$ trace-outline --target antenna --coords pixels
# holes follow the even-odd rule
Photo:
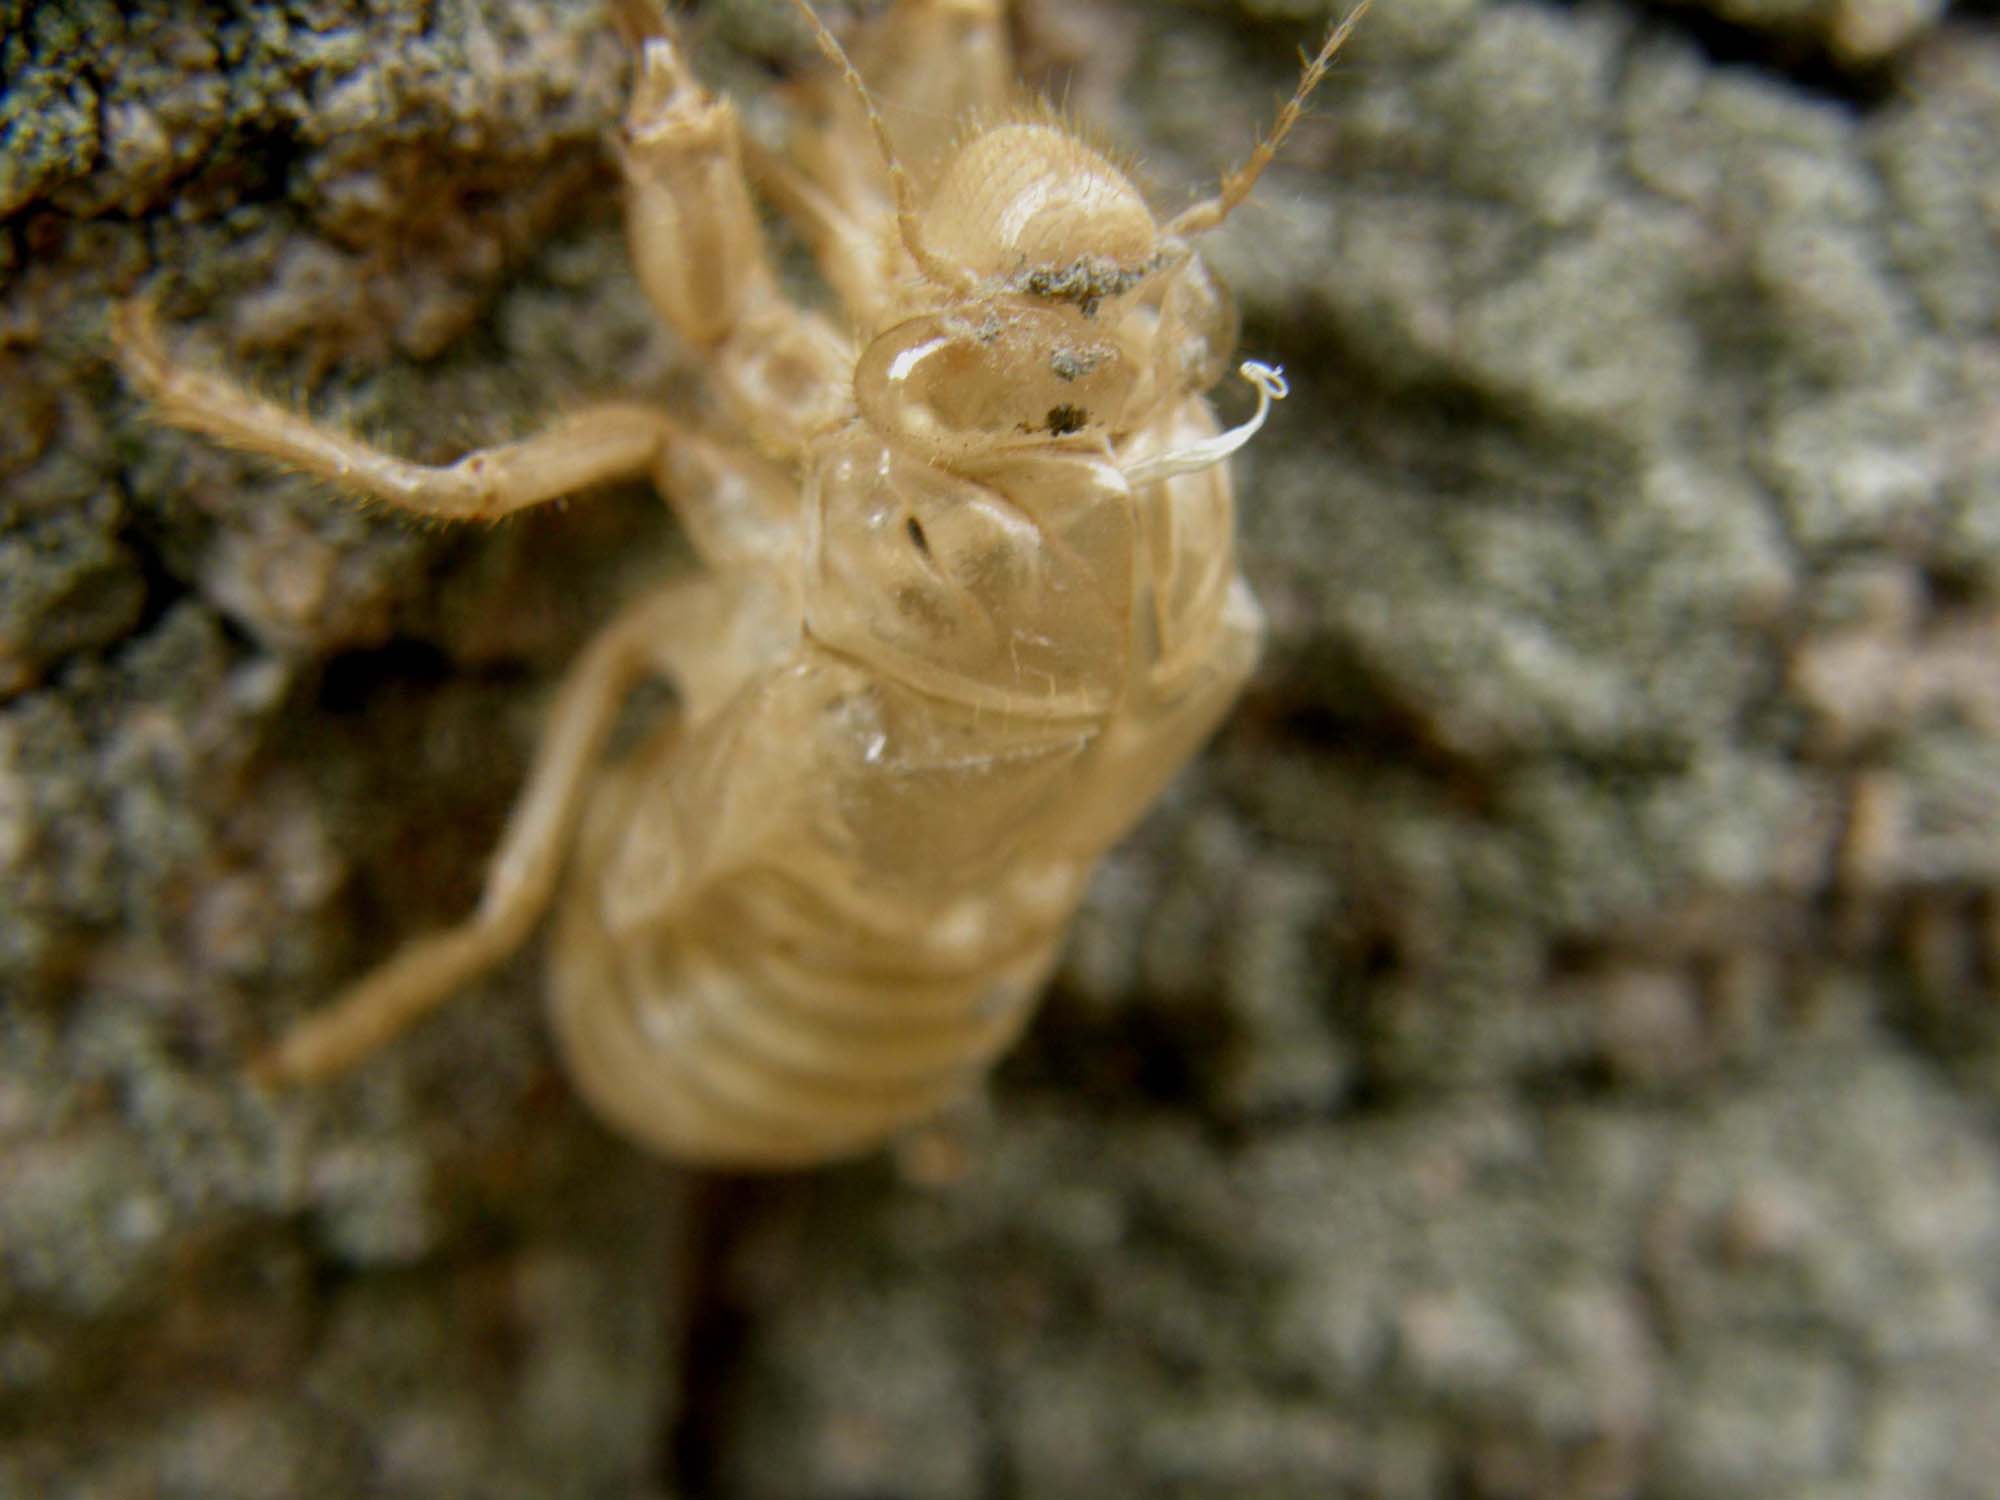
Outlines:
[[[1316,55],[1307,62],[1293,95],[1280,111],[1270,135],[1259,141],[1244,164],[1223,176],[1218,194],[1185,210],[1166,225],[1167,233],[1179,236],[1199,235],[1217,227],[1246,199],[1303,114],[1307,102],[1330,70],[1333,60],[1372,5],[1372,0],[1359,0],[1341,22],[1331,30]]]
[[[892,185],[900,239],[925,277],[954,291],[969,292],[976,284],[976,278],[962,268],[935,258],[923,244],[908,176],[896,156],[886,126],[863,79],[837,40],[807,0],[792,0],[810,28],[822,53],[838,68],[864,110]]]

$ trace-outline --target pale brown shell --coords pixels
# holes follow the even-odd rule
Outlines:
[[[415,942],[291,1032],[261,1066],[281,1082],[322,1077],[355,1061],[519,946],[567,879],[548,992],[557,1037],[582,1092],[631,1137],[681,1159],[741,1167],[792,1167],[866,1150],[962,1099],[1027,1022],[1093,867],[1213,729],[1252,667],[1262,623],[1235,564],[1228,455],[1256,430],[1283,380],[1257,365],[1258,416],[1222,434],[1202,395],[1224,373],[1236,329],[1228,298],[1186,240],[1240,202],[1345,31],[1329,40],[1273,135],[1217,195],[1162,228],[1125,174],[1059,124],[1021,121],[1006,81],[1003,0],[897,0],[856,45],[907,108],[893,136],[839,47],[800,0],[840,74],[809,90],[791,152],[747,149],[735,109],[700,85],[666,16],[649,0],[617,0],[638,67],[620,153],[637,278],[664,324],[704,360],[724,426],[704,432],[643,403],[585,408],[542,433],[435,468],[408,463],[172,358],[142,302],[113,313],[124,368],[164,418],[425,516],[492,518],[606,479],[648,473],[679,514],[708,570],[666,582],[612,619],[567,675],[478,912],[461,927]],[[794,219],[842,304],[836,316],[794,305],[773,276],[755,189]],[[652,674],[675,683],[680,715],[617,765],[603,760],[625,696]],[[922,194],[896,161],[894,142],[939,164]]]

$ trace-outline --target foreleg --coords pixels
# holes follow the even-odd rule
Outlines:
[[[655,0],[622,0],[615,13],[640,54],[633,93],[618,147],[626,185],[627,233],[639,282],[658,314],[685,340],[708,355],[711,377],[729,399],[735,414],[768,448],[787,457],[796,456],[814,431],[844,414],[851,377],[853,353],[825,319],[790,304],[778,289],[745,173],[740,125],[732,104],[704,90],[688,65],[683,47]]]

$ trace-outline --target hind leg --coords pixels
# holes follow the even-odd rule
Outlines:
[[[295,1026],[254,1064],[253,1071],[264,1083],[287,1084],[316,1080],[340,1072],[361,1060],[514,952],[523,943],[549,902],[610,731],[629,692],[645,675],[672,674],[679,657],[693,657],[736,603],[736,579],[703,576],[661,590],[628,607],[590,643],[560,686],[521,797],[507,825],[477,911],[463,924],[418,940]],[[723,687],[714,680],[692,683],[697,698],[711,697]]]

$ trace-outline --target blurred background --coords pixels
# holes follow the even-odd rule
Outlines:
[[[597,6],[477,0],[0,4],[0,1495],[920,1500],[1245,1496],[1386,1500],[1981,1500],[2000,1469],[2000,184],[2000,30],[1991,7],[1926,0],[1725,0],[1713,6],[1380,0],[1252,205],[1202,247],[1240,296],[1246,353],[1285,365],[1296,393],[1237,464],[1245,566],[1273,622],[1265,663],[1216,745],[1101,873],[1041,1021],[995,1081],[992,1127],[952,1186],[911,1186],[884,1160],[762,1182],[695,1177],[629,1150],[582,1112],[542,1034],[538,948],[345,1081],[271,1102],[240,1077],[249,1050],[406,938],[468,911],[557,673],[616,604],[686,558],[650,490],[612,489],[490,529],[425,530],[148,422],[106,361],[105,303],[151,284],[182,349],[432,462],[607,394],[685,395],[700,373],[651,322],[627,268],[605,138],[622,108],[626,60]],[[1020,5],[1024,71],[1125,154],[1163,211],[1200,195],[1263,129],[1329,17],[1320,0]],[[783,0],[690,6],[705,70],[767,132],[812,53]]]

